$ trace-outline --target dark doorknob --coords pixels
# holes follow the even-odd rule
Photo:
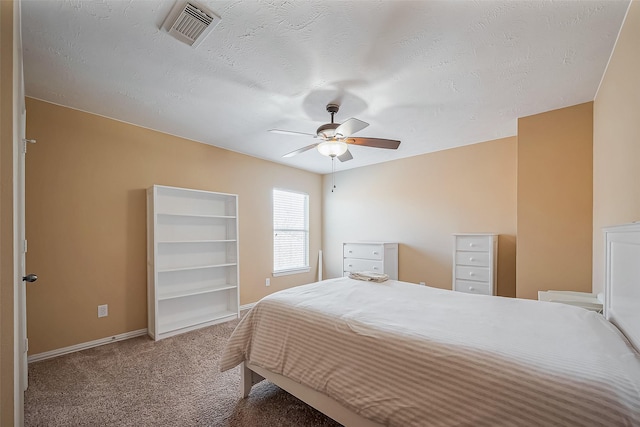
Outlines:
[[[30,274],[28,275],[23,277],[22,280],[28,282],[33,282],[37,281],[38,277],[36,274]]]

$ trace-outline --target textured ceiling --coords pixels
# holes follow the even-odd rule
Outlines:
[[[626,0],[580,1],[325,1],[200,1],[223,19],[196,50],[176,40],[160,27],[176,1],[92,1],[22,0],[23,34],[26,91],[29,96],[315,172],[330,173],[331,160],[312,150],[291,158],[281,158],[286,153],[315,142],[311,137],[274,134],[266,131],[275,128],[311,133],[330,118],[324,108],[329,101],[342,104],[336,122],[355,116],[371,125],[355,136],[400,139],[402,143],[397,151],[352,146],[353,161],[335,163],[337,171],[513,135],[517,133],[517,118],[593,100],[630,1]]]

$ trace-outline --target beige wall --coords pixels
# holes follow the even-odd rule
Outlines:
[[[0,425],[9,426],[14,424],[14,314],[13,306],[14,292],[13,212],[13,138],[14,126],[13,71],[13,46],[14,42],[13,33],[13,1],[0,1],[0,8],[0,124],[0,288]]]
[[[516,175],[517,139],[512,137],[335,173],[336,190],[331,194],[331,174],[324,177],[323,244],[326,277],[339,277],[342,273],[342,243],[348,241],[370,240],[399,242],[399,280],[416,283],[423,281],[430,286],[448,289],[452,288],[452,232],[495,232],[500,234],[498,264],[498,290],[500,295],[515,296]]]
[[[39,274],[39,281],[28,288],[28,334],[30,341],[30,355],[140,329],[146,328],[146,209],[145,188],[158,184],[239,194],[239,217],[241,304],[253,302],[271,292],[315,280],[317,273],[317,255],[321,242],[322,179],[320,175],[307,172],[105,118],[28,98],[27,134],[39,142],[29,147],[27,158],[27,237],[30,244],[27,259],[29,270]],[[307,192],[310,196],[310,260],[312,269],[309,273],[271,278],[271,287],[265,287],[265,279],[272,274],[272,226],[271,199],[273,186]],[[98,304],[109,304],[109,317],[97,319]]]
[[[592,154],[593,102],[518,119],[518,187],[517,226],[518,230],[517,249],[517,297],[537,299],[537,290],[569,290],[591,292],[592,228]]]
[[[640,2],[634,0],[631,5],[610,62],[594,102],[594,121],[593,234],[593,290],[598,293],[604,289],[604,247],[602,227],[636,221],[640,220],[640,36]]]

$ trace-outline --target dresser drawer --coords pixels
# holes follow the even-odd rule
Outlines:
[[[487,295],[492,295],[492,287],[490,283],[484,282],[477,282],[462,280],[455,280],[454,290],[457,291],[467,293]]]
[[[375,244],[364,244],[350,243],[348,244],[344,244],[343,249],[344,253],[343,254],[344,258],[357,258],[373,260],[383,260],[384,249],[383,245]]]
[[[488,252],[492,250],[491,241],[484,236],[459,236],[456,240],[456,250],[461,251],[483,251]]]
[[[460,279],[467,280],[485,282],[489,282],[491,277],[491,272],[489,268],[485,267],[461,266],[455,266],[455,275],[456,279]]]
[[[491,261],[489,252],[480,252],[458,251],[455,255],[455,261],[456,265],[479,266],[487,267],[491,267]]]
[[[350,258],[344,258],[344,266],[343,268],[345,272],[369,271],[382,273],[384,268],[383,267],[383,262],[381,261],[370,260]]]

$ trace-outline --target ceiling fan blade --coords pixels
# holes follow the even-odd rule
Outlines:
[[[350,138],[345,141],[349,144],[364,146],[379,148],[392,149],[397,149],[401,142],[402,141],[385,139],[375,138]]]
[[[342,162],[348,161],[353,159],[352,155],[348,149],[346,152],[339,156],[338,155],[338,159]]]
[[[269,132],[282,134],[293,135],[300,135],[311,136],[316,139],[317,135],[308,133],[293,131],[284,130],[276,129],[270,129]]]
[[[281,157],[292,157],[296,155],[304,152],[314,148],[318,146],[319,144],[320,143],[316,143],[296,150],[286,154]]]
[[[369,124],[363,121],[354,118],[350,118],[344,122],[339,126],[335,130],[336,136],[349,137],[353,134],[369,126]]]

